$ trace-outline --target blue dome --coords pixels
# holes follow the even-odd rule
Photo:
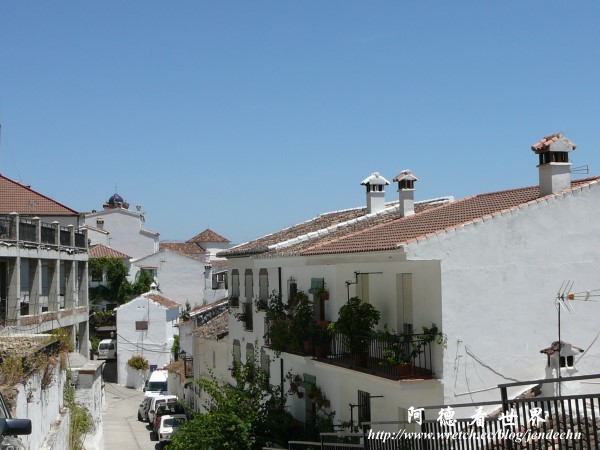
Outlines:
[[[123,198],[119,195],[115,193],[114,195],[109,198],[108,203],[108,204],[113,205],[117,204],[121,204],[124,202]]]

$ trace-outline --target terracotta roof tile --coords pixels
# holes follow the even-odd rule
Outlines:
[[[16,212],[22,215],[33,216],[79,216],[78,212],[63,205],[33,190],[29,187],[0,175],[0,214],[9,214],[12,212]]]
[[[186,242],[216,242],[229,243],[230,241],[212,230],[207,229],[190,239]]]
[[[318,241],[308,248],[298,250],[301,255],[310,255],[391,250],[405,244],[436,235],[449,229],[454,229],[481,221],[483,217],[487,217],[495,213],[522,208],[533,202],[542,202],[564,193],[554,194],[539,198],[539,186],[522,188],[477,195],[436,207],[408,217],[395,219],[367,229],[326,241]],[[586,184],[599,181],[600,177],[574,180],[570,191]]]
[[[149,299],[158,304],[168,309],[176,308],[180,307],[180,304],[169,299],[161,295],[153,293],[146,293],[142,295],[142,296]]]
[[[371,227],[379,223],[388,221],[395,217],[399,217],[397,202],[393,202],[381,213],[366,216],[366,207],[362,207],[326,213],[322,214],[315,218],[252,241],[218,253],[218,256],[227,256],[256,254],[278,249],[282,252],[284,248],[297,250],[312,245],[316,239],[329,239],[358,230]],[[442,198],[419,202],[415,202],[415,212],[420,212],[451,200],[446,197]],[[315,233],[326,229],[327,233]]]
[[[569,142],[572,146],[573,151],[577,146],[566,138],[562,132],[558,132],[545,137],[531,146],[531,150],[536,153],[540,153],[547,149],[551,144],[563,138]]]
[[[131,259],[130,256],[118,251],[106,246],[102,244],[97,244],[89,248],[88,255],[89,253],[89,259],[95,259],[104,257],[113,258],[127,259]]]
[[[188,241],[184,243],[164,242],[160,242],[160,250],[169,250],[183,255],[203,258],[206,254],[206,250],[197,243]]]
[[[216,340],[221,338],[228,334],[229,318],[229,311],[224,311],[203,325],[196,328],[192,333],[194,336],[203,338]]]

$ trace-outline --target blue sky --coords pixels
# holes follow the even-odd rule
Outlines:
[[[572,156],[574,166],[588,164],[592,175],[600,175],[600,26],[600,2],[529,1],[269,1],[114,1],[92,2],[58,1],[0,2],[0,172],[82,212],[97,209],[117,190],[133,207],[139,203],[147,213],[147,228],[160,232],[163,239],[186,240],[208,227],[238,244],[328,211],[364,205],[365,197],[360,181],[376,170],[390,180],[407,167],[419,177],[416,200],[448,195],[463,196],[537,183],[537,160],[529,147],[543,136],[560,130],[579,146]],[[395,186],[388,187],[386,199],[397,199]]]

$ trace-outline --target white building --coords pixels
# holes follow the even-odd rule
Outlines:
[[[170,392],[177,392],[179,398],[184,398],[187,404],[197,411],[201,411],[205,400],[201,397],[201,393],[196,384],[189,381],[210,376],[210,372],[217,374],[227,374],[228,362],[227,353],[228,347],[227,343],[228,327],[228,301],[224,300],[200,307],[189,312],[189,320],[179,322],[180,352],[179,356],[181,369],[178,374],[172,374],[170,378],[177,379],[176,386]]]
[[[114,194],[103,206],[103,211],[93,211],[85,214],[85,226],[88,230],[91,244],[102,244],[129,255],[135,260],[157,252],[159,247],[159,233],[144,228],[145,216],[140,205],[136,205],[136,211],[129,210],[129,204],[118,194]]]
[[[131,373],[128,369],[127,363],[132,356],[142,356],[148,360],[151,369],[160,368],[171,362],[173,337],[177,332],[176,324],[180,313],[180,305],[153,291],[140,296],[125,304],[115,309],[117,316],[117,356],[118,384],[139,388],[141,380],[131,378]]]
[[[189,302],[192,308],[216,301],[225,298],[227,294],[224,277],[220,285],[216,280],[218,269],[225,265],[227,261],[214,257],[217,250],[227,248],[229,241],[208,228],[193,238],[185,242],[161,242],[158,252],[135,261],[134,267],[148,271],[153,275],[161,293],[174,301],[183,305]]]
[[[219,253],[228,258],[229,289],[233,312],[245,312],[245,323],[230,315],[228,357],[245,359],[256,343],[265,352],[265,313],[256,311],[252,300],[265,297],[276,288],[286,301],[296,289],[311,293],[324,284],[330,292],[330,300],[316,300],[316,318],[336,322],[338,310],[351,296],[358,296],[381,311],[380,329],[386,323],[390,329],[416,332],[435,323],[447,337],[447,347],[431,345],[431,358],[423,364],[431,371],[413,372],[409,380],[383,376],[371,346],[369,368],[341,366],[342,354],[331,354],[326,357],[281,352],[282,370],[295,372],[319,386],[331,402],[331,409],[337,411],[336,419],[405,420],[407,407],[499,400],[498,383],[554,376],[540,350],[557,340],[556,294],[564,280],[573,280],[577,290],[599,289],[600,239],[597,224],[600,219],[600,177],[571,180],[569,154],[576,146],[558,132],[531,146],[539,159],[539,185],[476,195],[455,201],[450,197],[424,202],[414,202],[416,175],[404,170],[393,179],[398,183],[399,201],[389,204],[381,199],[386,180],[376,173],[365,180],[368,207],[330,213]],[[561,369],[563,376],[600,372],[600,348],[598,328],[593,319],[600,313],[598,303],[583,301],[575,303],[575,313],[562,315],[562,340],[579,344],[586,352],[573,357],[573,366]],[[295,417],[308,420],[305,400],[295,400],[291,406]],[[271,371],[271,383],[280,384],[280,370]],[[272,365],[279,368],[280,362],[271,352]]]

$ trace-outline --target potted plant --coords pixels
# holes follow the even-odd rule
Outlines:
[[[304,354],[311,355],[314,353],[313,345],[314,327],[314,302],[302,291],[297,291],[295,298],[296,302],[292,310],[292,326],[294,334],[298,338],[298,342],[302,342]]]
[[[274,351],[277,356],[283,351],[287,350],[289,346],[290,336],[290,321],[286,306],[278,292],[274,290],[269,297],[265,311],[265,315],[267,326],[265,337],[269,344],[270,348]]]
[[[315,294],[315,297],[320,299],[324,301],[329,300],[329,292],[326,286],[326,283],[324,283],[323,287],[318,290]]]
[[[360,366],[366,366],[371,338],[374,327],[379,321],[380,316],[380,312],[369,303],[363,303],[359,297],[354,297],[349,299],[347,303],[340,308],[338,320],[333,329],[343,335],[344,342],[346,343],[355,363]]]
[[[398,375],[402,377],[405,377],[411,374],[413,365],[414,358],[421,352],[420,346],[417,346],[415,342],[411,342],[412,335],[404,335],[400,340],[396,340],[390,347],[383,351],[383,359],[379,364],[384,367],[391,367],[395,368]]]

